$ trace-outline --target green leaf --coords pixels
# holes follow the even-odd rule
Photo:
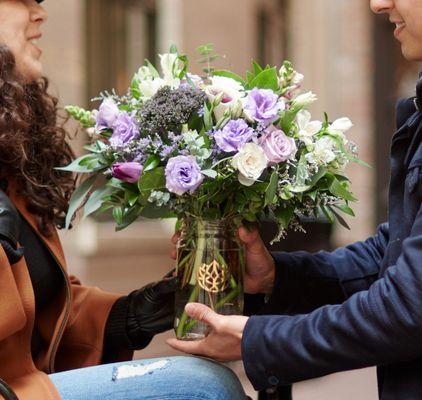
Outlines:
[[[144,173],[154,169],[159,165],[161,160],[160,159],[157,155],[151,155],[147,160],[144,166],[143,173],[144,171]]]
[[[212,129],[213,125],[213,117],[212,115],[213,109],[212,105],[208,106],[207,102],[206,104],[205,102],[204,111],[204,127],[205,131],[208,131]]]
[[[131,94],[134,98],[138,100],[141,98],[142,94],[139,88],[139,79],[137,75],[135,75],[131,82],[130,86],[130,90]]]
[[[263,206],[267,206],[272,204],[276,195],[277,188],[278,184],[278,174],[275,172],[273,172],[270,178],[270,181],[266,190],[265,199],[265,205]]]
[[[355,202],[357,200],[348,189],[345,188],[338,180],[334,178],[329,188],[329,191],[334,195],[341,198],[346,200]]]
[[[276,209],[274,213],[279,223],[283,229],[287,229],[294,215],[295,206],[287,206],[285,207],[281,207]]]
[[[279,88],[278,81],[277,69],[275,67],[263,71],[256,76],[249,84],[250,89],[256,88],[265,89],[270,89],[276,92]]]
[[[109,195],[112,193],[113,189],[110,187],[105,186],[103,187],[98,189],[93,192],[90,196],[84,207],[84,213],[83,218],[85,218],[95,212],[100,208],[102,207],[104,201],[104,197]]]
[[[365,167],[373,169],[371,168],[373,167],[369,164],[365,162],[357,157],[353,156],[349,154],[348,153],[347,158],[351,161],[357,163],[357,164]]]
[[[148,171],[143,173],[138,183],[138,187],[140,191],[158,190],[165,188],[166,181],[165,176],[165,171],[164,167],[159,167],[155,169],[150,171]]]
[[[154,219],[167,218],[173,216],[169,208],[165,207],[166,206],[159,207],[152,205],[147,205],[147,206],[143,208],[140,215],[143,217],[150,219]]]
[[[216,76],[220,76],[230,78],[235,80],[242,84],[244,87],[245,83],[245,82],[243,78],[236,74],[230,71],[224,70],[214,70],[212,73],[212,75]]]
[[[75,160],[70,164],[64,167],[58,167],[54,169],[58,170],[71,172],[84,173],[91,173],[96,169],[88,168],[86,165],[95,158],[98,160],[98,158],[97,157],[92,155],[93,154],[87,154],[89,155],[84,155],[80,157]]]
[[[252,61],[253,67],[253,68],[255,76],[259,75],[263,70],[263,68],[254,60]]]
[[[114,218],[117,225],[121,225],[122,224],[123,212],[122,206],[118,205],[120,206],[115,206],[113,209],[113,218]]]
[[[355,217],[355,214],[352,208],[345,204],[335,204],[332,206],[338,209],[344,213],[353,217]]]
[[[343,217],[338,213],[330,206],[327,206],[337,219],[340,224],[347,229],[350,230],[350,227]]]
[[[321,209],[323,213],[331,224],[334,224],[335,220],[335,216],[331,210],[326,206],[324,205],[320,205],[320,209]]]
[[[217,171],[210,169],[206,169],[208,170],[203,170],[200,172],[204,175],[213,179],[215,179],[218,175]]]
[[[80,207],[91,189],[97,177],[95,174],[86,180],[76,189],[72,195],[70,200],[69,207],[66,217],[65,224],[66,229],[69,229],[73,216]]]

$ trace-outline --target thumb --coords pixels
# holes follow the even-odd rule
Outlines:
[[[188,303],[185,308],[185,310],[189,317],[198,321],[203,322],[212,327],[212,328],[216,328],[219,322],[219,315],[206,305],[198,303]]]
[[[246,249],[248,253],[255,254],[260,254],[266,248],[261,238],[258,230],[256,229],[249,231],[244,227],[239,227],[239,237],[244,244],[246,245]]]

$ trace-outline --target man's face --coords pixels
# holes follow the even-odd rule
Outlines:
[[[405,58],[412,61],[422,61],[422,0],[370,0],[371,8],[374,12],[380,14],[384,13],[389,15],[389,19],[396,27],[394,34],[396,38],[401,44],[402,52]]]

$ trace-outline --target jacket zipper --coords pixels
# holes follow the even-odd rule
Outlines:
[[[58,346],[64,331],[70,312],[71,294],[70,289],[70,285],[68,277],[61,264],[44,239],[37,234],[37,235],[41,240],[59,267],[65,281],[66,291],[66,308],[64,316],[57,335],[56,336],[53,346],[49,362],[48,373],[51,374],[55,372],[54,367],[55,358],[57,351]]]

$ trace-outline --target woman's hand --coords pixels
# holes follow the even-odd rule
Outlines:
[[[246,255],[246,272],[244,281],[245,293],[255,294],[260,293],[271,294],[273,289],[275,276],[275,265],[274,261],[262,240],[257,229],[249,232],[245,227],[241,227],[238,232],[241,240],[245,245]],[[174,247],[171,252],[171,257],[176,260],[177,254],[176,246],[180,235],[176,233],[171,240]]]
[[[205,338],[199,341],[183,341],[175,339],[168,339],[166,343],[175,349],[186,353],[208,357],[223,362],[241,360],[241,344],[243,332],[249,317],[239,316],[223,316],[216,313],[208,307],[202,304],[194,303],[186,304],[185,311],[190,317],[196,320],[206,323],[210,328],[210,334]]]
[[[128,295],[128,306],[126,320],[127,333],[132,343],[135,347],[141,346],[155,335],[166,331],[173,328],[174,322],[176,279],[171,271],[163,280],[152,283]]]

